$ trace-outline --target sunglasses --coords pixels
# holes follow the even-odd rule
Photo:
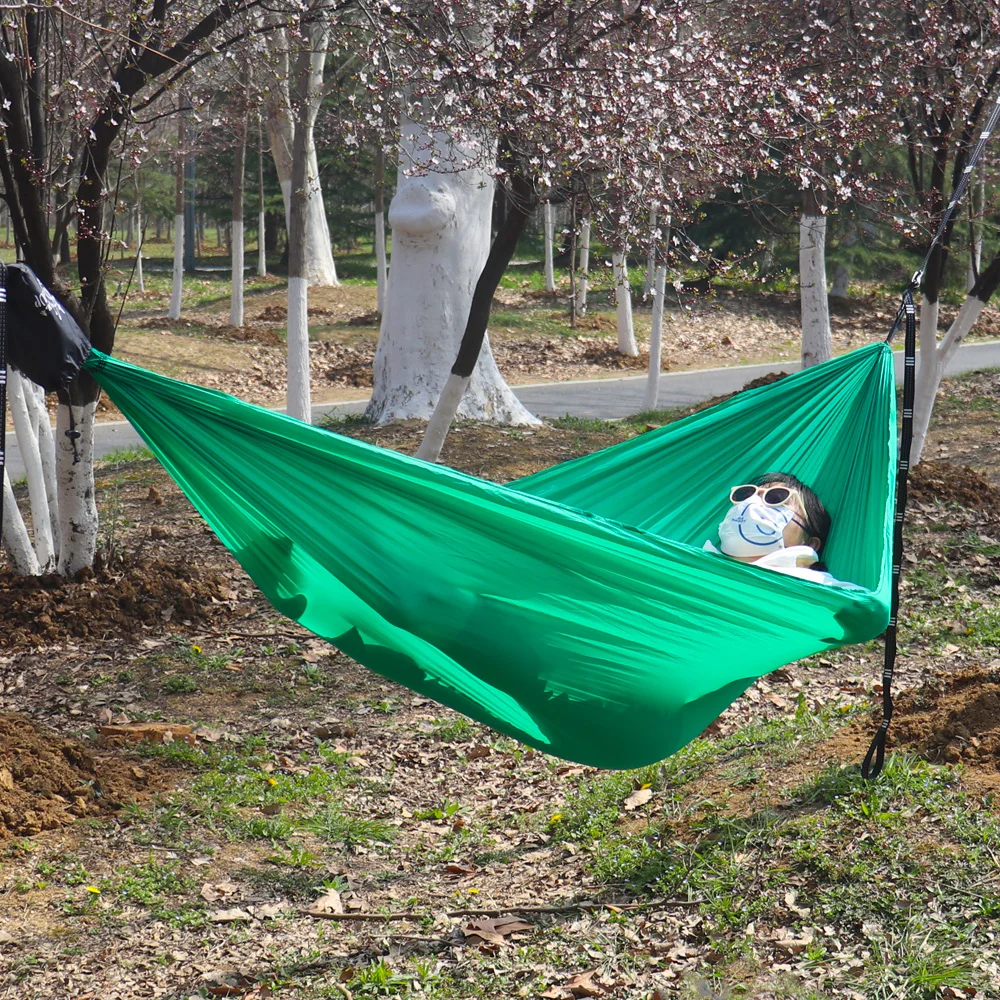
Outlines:
[[[798,497],[801,504],[801,495],[798,490],[779,486],[766,487],[750,484],[737,486],[731,489],[730,498],[732,503],[741,503],[749,500],[758,494],[765,505],[777,507],[786,505],[793,496]],[[809,526],[793,516],[792,521],[807,532],[812,532]]]

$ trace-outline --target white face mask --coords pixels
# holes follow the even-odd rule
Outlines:
[[[719,526],[720,546],[723,553],[737,557],[756,557],[785,548],[783,533],[786,526],[796,518],[794,512],[786,506],[769,506],[758,500],[752,499],[743,503],[734,504]]]

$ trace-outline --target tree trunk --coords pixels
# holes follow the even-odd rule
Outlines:
[[[662,367],[662,333],[664,309],[666,274],[666,267],[662,264],[656,267],[653,288],[653,300],[651,321],[650,354],[647,376],[647,382],[643,405],[643,410],[654,410],[657,406],[659,378]]]
[[[825,251],[827,220],[813,191],[806,191],[800,223],[800,293],[802,336],[802,366],[807,367],[830,360],[832,356],[832,338],[830,326],[826,276]]]
[[[83,405],[59,406],[57,422],[57,471],[60,499],[59,510],[60,546],[59,573],[69,576],[92,564],[96,547],[98,520],[93,477],[93,454],[96,402],[88,402]],[[69,438],[71,410],[73,429],[80,437],[73,439]]]
[[[144,271],[143,266],[142,253],[144,242],[144,227],[141,206],[141,202],[137,202],[135,210],[136,214],[136,227],[138,235],[138,240],[136,252],[136,274],[137,288],[139,292],[145,292]]]
[[[503,225],[493,241],[479,275],[468,311],[468,317],[454,364],[428,423],[427,430],[416,455],[427,461],[436,461],[465,395],[473,380],[476,369],[483,359],[482,350],[487,344],[487,325],[493,297],[505,270],[515,251],[518,239],[534,206],[534,195],[530,184],[522,176],[515,174],[513,180],[513,197]],[[488,200],[479,197],[480,230],[488,235],[491,206]],[[540,423],[517,403],[520,413],[518,423]]]
[[[544,262],[544,276],[545,290],[553,294],[556,289],[554,271],[554,211],[552,203],[547,201],[542,204],[543,220]]]
[[[412,418],[427,419],[434,411],[468,325],[472,305],[489,254],[493,180],[487,171],[478,169],[408,176],[405,169],[413,162],[424,163],[433,137],[439,148],[448,142],[447,136],[430,137],[420,124],[404,117],[401,142],[402,152],[397,188],[389,208],[393,253],[374,369],[375,382],[366,417],[379,423]],[[482,320],[483,346],[477,353],[458,412],[463,417],[499,423],[534,423],[534,418],[525,410],[499,374],[485,334],[491,298],[472,324]],[[525,223],[521,213],[515,212],[519,234]],[[459,149],[459,162],[465,157]]]
[[[934,296],[937,291],[937,281],[932,281],[925,285],[925,298],[921,304],[919,333],[920,341],[915,391],[914,424],[911,452],[911,466],[916,466],[921,460],[939,387],[947,366],[975,323],[1000,284],[1000,253],[980,275],[973,289],[967,296],[943,339],[937,342],[938,299],[928,300],[927,290]]]
[[[287,413],[307,423],[311,421],[308,309],[308,289],[309,285],[307,236],[312,223],[310,206],[313,202],[310,173],[310,147],[317,95],[321,89],[323,64],[328,36],[325,26],[315,26],[310,33],[311,46],[299,49],[294,60],[295,106],[304,109],[296,123],[292,148],[288,212],[289,262],[287,332],[288,372]]]
[[[2,527],[2,536],[3,548],[7,555],[14,574],[38,576],[41,570],[26,527],[16,501],[6,469],[4,469],[2,486],[4,495]]]
[[[655,234],[657,223],[657,206],[655,200],[650,208],[649,223],[650,240],[651,239],[643,290],[643,299],[648,298],[653,290],[655,282],[656,261]]]
[[[624,252],[614,252],[612,256],[614,288],[617,318],[617,344],[619,353],[634,357],[639,355],[639,350],[635,339],[633,318],[631,289],[628,278],[626,258]]]
[[[266,248],[266,224],[263,156],[263,143],[262,132],[259,126],[258,131],[258,197],[259,201],[258,220],[258,249],[257,274],[262,277],[267,275]]]
[[[849,286],[849,273],[848,269],[844,264],[840,264],[837,268],[832,286],[829,295],[830,299],[834,299],[845,302],[848,298]]]
[[[183,148],[185,135],[183,111],[180,111],[178,123],[178,148],[175,169],[175,199],[172,292],[168,312],[168,317],[175,320],[180,318],[183,287],[185,244],[185,172]]]
[[[315,98],[305,102],[295,99],[287,85],[280,82],[273,88],[267,121],[268,136],[285,206],[286,228],[290,223],[292,176],[292,153],[298,128],[305,128],[306,134],[303,139],[308,153],[307,167],[308,189],[305,270],[310,286],[339,286],[332,250],[320,183],[314,136],[314,126],[323,76],[326,48],[325,39],[322,50],[314,52],[312,69],[315,81]],[[288,40],[285,31],[276,36],[283,49],[277,53],[279,60],[288,61]],[[293,74],[286,74],[288,80]]]
[[[9,405],[20,453],[25,466],[35,550],[41,572],[49,572],[55,567],[55,547],[44,471],[37,433],[37,421],[33,418],[27,396],[32,391],[18,371],[11,369],[9,373]]]
[[[240,130],[234,150],[231,251],[231,282],[230,325],[239,328],[244,325],[244,183],[247,131],[245,121]]]
[[[580,233],[580,259],[576,295],[576,316],[582,316],[586,314],[589,270],[590,232],[591,227],[589,217],[585,217],[581,222]]]
[[[980,274],[984,234],[983,214],[985,206],[985,178],[982,164],[972,192],[970,204],[971,216],[970,220],[971,238],[969,272],[967,282],[967,291],[971,293]]]
[[[384,313],[385,305],[387,275],[384,200],[384,149],[380,143],[375,155],[375,176],[374,199],[375,229],[375,247],[377,290],[377,308],[380,314]]]

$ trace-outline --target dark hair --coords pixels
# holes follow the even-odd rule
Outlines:
[[[815,492],[793,475],[781,472],[770,472],[752,480],[753,484],[759,486],[774,483],[783,483],[799,491],[805,511],[807,530],[810,536],[818,538],[820,552],[825,544],[831,528],[831,518],[825,507]]]

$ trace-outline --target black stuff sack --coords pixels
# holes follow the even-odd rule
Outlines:
[[[8,363],[47,392],[66,388],[78,374],[91,351],[90,341],[75,320],[26,264],[14,263],[6,266]]]

